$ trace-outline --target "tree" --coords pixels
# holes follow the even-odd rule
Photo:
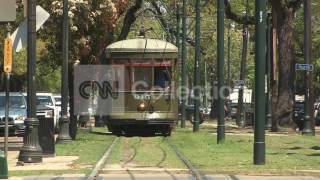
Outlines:
[[[293,30],[294,16],[296,12],[301,6],[302,0],[294,0],[290,1],[280,0],[269,0],[269,4],[270,4],[272,8],[273,26],[276,30],[277,34],[277,39],[278,45],[277,49],[278,55],[278,60],[279,64],[274,65],[279,67],[279,76],[278,74],[279,79],[274,79],[272,89],[272,103],[273,111],[272,115],[273,123],[272,130],[276,131],[280,130],[280,127],[293,127],[294,129],[295,125],[292,120],[291,115],[293,108],[294,89],[293,80],[294,64],[293,41],[292,43],[293,35]],[[244,23],[244,16],[239,15],[232,11],[230,2],[227,0],[225,0],[226,9],[226,13],[227,17],[239,23]],[[249,17],[249,23],[254,23],[254,17]]]

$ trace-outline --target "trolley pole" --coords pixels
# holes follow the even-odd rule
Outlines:
[[[225,138],[225,121],[224,100],[224,95],[220,94],[220,90],[223,88],[224,84],[224,15],[225,11],[224,0],[218,0],[217,21],[217,42],[218,62],[218,113],[218,120],[217,139],[217,143],[220,144],[224,142]]]
[[[311,1],[309,0],[304,0],[304,55],[305,63],[307,64],[311,64],[311,49],[312,47],[311,42],[312,44],[311,37]],[[305,111],[304,126],[302,132],[303,135],[316,135],[314,134],[314,130],[312,127],[313,114],[311,112],[310,94],[310,90],[313,82],[309,80],[312,76],[311,74],[312,72],[310,71],[305,71]]]
[[[28,27],[27,40],[28,38],[27,55],[27,75],[28,73],[27,80],[27,118],[25,122],[25,133],[23,141],[23,147],[21,148],[18,160],[25,163],[38,163],[42,162],[42,150],[39,144],[38,129],[39,125],[39,121],[36,115],[37,108],[36,107],[36,76],[35,78],[36,72],[36,0],[28,0],[27,15],[28,13],[27,23]]]
[[[68,106],[69,97],[68,78],[68,70],[69,40],[69,24],[68,9],[69,11],[68,4],[68,0],[64,0],[63,3],[63,57],[61,87],[62,102],[61,107],[61,117],[59,120],[61,124],[60,129],[60,130],[56,143],[59,144],[66,144],[70,142],[71,138],[69,132],[69,127]]]
[[[265,165],[265,117],[266,119],[265,113],[266,105],[265,82],[266,60],[266,0],[256,0],[255,3],[256,7],[255,14],[256,18],[255,22],[256,26],[256,42],[255,50],[256,48],[255,55],[255,113],[254,134],[254,165]]]
[[[181,68],[181,109],[181,128],[185,128],[186,126],[186,121],[185,123],[186,117],[186,102],[187,96],[185,91],[186,87],[186,64],[187,58],[186,39],[187,30],[186,21],[187,16],[186,7],[186,0],[183,0],[182,13],[182,45]]]
[[[195,39],[195,62],[194,69],[195,67],[194,78],[194,120],[193,131],[195,132],[199,131],[199,125],[200,109],[199,111],[200,105],[200,69],[201,53],[201,49],[200,45],[201,41],[201,29],[200,25],[201,17],[200,0],[196,0],[196,6],[195,4],[196,14],[196,20]]]

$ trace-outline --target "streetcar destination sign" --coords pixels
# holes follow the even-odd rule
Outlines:
[[[296,64],[296,70],[299,71],[313,71],[314,70],[314,66],[311,64]]]
[[[16,19],[16,0],[0,0],[0,22],[8,22],[15,21]]]

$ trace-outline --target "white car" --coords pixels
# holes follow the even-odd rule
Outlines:
[[[54,97],[55,101],[55,105],[58,111],[58,117],[60,120],[61,114],[61,110],[62,100],[61,95],[56,95],[55,93]]]
[[[54,97],[52,93],[36,93],[37,103],[37,105],[43,105],[48,107],[52,109],[54,109],[53,117],[54,121],[54,126],[57,130],[59,127],[59,117],[60,117],[59,113],[59,109],[56,105],[56,102]],[[37,114],[41,114],[41,112],[37,112]]]
[[[55,104],[55,105],[58,110],[58,114],[59,113],[58,115],[60,119],[61,116],[62,106],[62,99],[61,95],[57,94],[54,94]],[[69,102],[68,104],[67,110],[67,114],[70,118],[70,112],[69,114],[70,109]]]

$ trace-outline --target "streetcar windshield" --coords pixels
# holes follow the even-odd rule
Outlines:
[[[115,84],[113,87],[114,91],[166,91],[170,88],[172,76],[171,61],[148,61],[137,60],[133,61],[117,61],[116,66],[113,67],[116,73],[116,78],[120,83],[121,79],[124,81],[123,85]]]

